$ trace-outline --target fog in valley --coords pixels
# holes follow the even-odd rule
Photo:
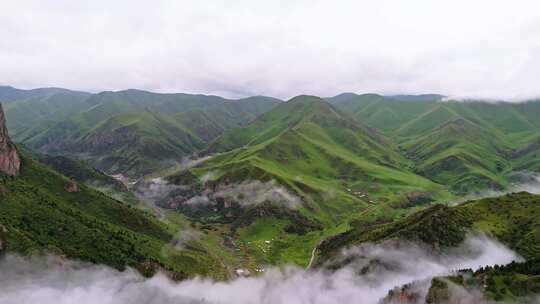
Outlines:
[[[470,235],[461,246],[444,255],[435,254],[421,246],[404,243],[399,244],[367,245],[348,249],[343,252],[344,257],[356,257],[355,261],[345,268],[332,272],[325,270],[305,270],[294,267],[270,268],[263,274],[257,277],[239,278],[226,282],[216,282],[201,278],[196,278],[180,282],[173,282],[161,273],[149,279],[141,277],[136,271],[129,269],[122,272],[103,266],[66,260],[54,256],[27,258],[11,255],[4,256],[0,263],[0,304],[21,303],[38,303],[49,304],[78,303],[82,304],[99,303],[103,304],[122,303],[131,304],[154,303],[231,303],[239,304],[256,303],[325,303],[378,303],[394,287],[417,281],[421,293],[426,294],[428,284],[420,284],[433,277],[447,274],[452,271],[465,268],[475,269],[485,265],[506,264],[521,258],[498,242],[483,235]],[[378,266],[363,274],[359,270],[374,263]],[[465,293],[458,296],[469,297],[470,293]]]

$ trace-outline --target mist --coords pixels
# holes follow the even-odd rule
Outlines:
[[[213,196],[232,199],[243,206],[252,206],[261,204],[267,202],[278,203],[292,209],[295,209],[301,205],[301,200],[283,187],[279,185],[273,180],[267,182],[253,181],[247,181],[242,183],[223,186],[217,189]]]
[[[163,199],[173,191],[179,189],[184,189],[185,187],[169,183],[169,182],[162,178],[154,178],[147,181],[142,180],[136,183],[133,188],[133,192],[137,198],[155,213],[159,217],[163,217],[160,209],[156,204],[156,202]]]
[[[180,170],[184,170],[195,167],[196,166],[213,157],[212,155],[206,155],[208,156],[198,157],[191,156],[189,157],[185,157],[177,164],[180,168]]]
[[[200,230],[192,229],[194,228],[185,227],[185,228],[178,232],[173,238],[171,242],[171,244],[175,249],[180,250],[184,249],[186,244],[191,241],[197,241],[201,239],[204,235]]]
[[[519,171],[514,174],[513,177],[517,182],[513,184],[512,189],[515,192],[520,191],[524,191],[536,194],[540,194],[540,173],[531,172],[523,171]]]
[[[172,191],[178,189],[186,189],[182,186],[168,185],[164,183],[159,184],[159,195],[148,196],[156,202],[168,196],[168,203],[172,202],[179,201],[179,204],[194,207],[201,207],[216,204],[216,199],[224,199],[236,203],[242,207],[256,206],[268,202],[292,209],[295,209],[302,205],[302,200],[298,197],[273,180],[266,182],[255,181],[246,181],[241,183],[225,184],[221,184],[214,187],[208,187],[201,191],[188,193]],[[206,175],[201,179],[204,180]]]
[[[510,176],[513,181],[508,189],[502,191],[492,190],[488,190],[482,191],[478,193],[470,194],[462,197],[456,200],[449,202],[450,205],[457,205],[470,200],[476,200],[486,198],[497,197],[512,193],[525,191],[534,194],[540,194],[540,174],[535,172],[523,171],[518,171],[511,174]]]
[[[385,297],[390,289],[408,283],[428,279],[434,276],[444,275],[461,268],[476,268],[487,265],[504,264],[521,258],[498,242],[483,235],[470,235],[461,246],[444,255],[438,255],[420,245],[405,243],[396,246],[396,242],[379,245],[364,245],[343,251],[343,258],[354,256],[356,261],[345,268],[332,272],[324,269],[306,270],[295,267],[270,268],[263,274],[257,277],[240,278],[225,282],[217,282],[201,278],[196,278],[180,282],[173,282],[161,273],[147,280],[132,270],[120,272],[107,267],[66,260],[54,256],[26,259],[12,255],[5,256],[0,262],[0,304],[17,303],[41,303],[45,304],[60,303],[140,304],[147,303],[230,303],[241,304],[256,303],[269,304],[310,303],[314,304],[353,303],[373,304]],[[379,266],[366,273],[357,271],[374,263]]]

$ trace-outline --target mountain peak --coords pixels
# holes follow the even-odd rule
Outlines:
[[[292,98],[287,102],[292,103],[304,103],[325,102],[324,99],[321,98],[316,96],[310,95],[299,95]]]
[[[18,174],[20,167],[20,158],[14,144],[11,141],[9,137],[6,125],[6,120],[1,103],[0,106],[0,172],[12,176],[14,176]]]
[[[289,100],[289,101],[282,105],[283,110],[285,110],[285,115],[292,117],[302,118],[300,120],[304,120],[314,116],[317,117],[328,117],[343,118],[341,113],[333,106],[325,100],[319,97],[307,95],[299,95]],[[279,109],[279,105],[278,107],[275,109]]]

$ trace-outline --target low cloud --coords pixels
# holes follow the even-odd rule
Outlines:
[[[223,186],[217,189],[217,190],[214,194],[215,197],[220,197],[232,199],[243,206],[252,206],[261,204],[265,202],[269,202],[281,204],[292,209],[295,209],[301,205],[301,200],[296,196],[290,193],[289,191],[272,180],[268,182],[250,181],[242,183]]]
[[[219,282],[198,278],[176,283],[171,281],[162,274],[146,280],[132,270],[121,272],[105,267],[69,261],[51,257],[27,260],[16,256],[9,255],[0,260],[0,304],[17,303],[23,304],[32,303],[83,303],[117,304],[168,303],[221,303],[250,304],[310,303],[314,304],[353,303],[374,304],[386,296],[389,290],[397,286],[439,275],[444,275],[461,268],[476,268],[487,265],[504,264],[520,258],[497,242],[486,237],[477,235],[468,237],[462,246],[443,256],[436,255],[420,246],[413,245],[400,247],[367,245],[347,250],[344,255],[354,255],[358,258],[354,264],[334,272],[323,270],[303,270],[295,267],[271,268],[259,277],[240,278],[227,282]],[[358,272],[358,269],[371,264],[382,265],[367,272]]]
[[[521,171],[514,174],[513,177],[518,181],[512,187],[513,192],[520,191],[524,191],[536,194],[540,194],[540,174],[533,172]]]
[[[208,205],[212,203],[208,196],[204,195],[196,195],[185,201],[183,204],[187,205],[196,206],[203,206]]]
[[[179,189],[184,189],[185,187],[169,183],[169,182],[162,178],[155,178],[148,181],[141,180],[134,185],[133,192],[139,200],[146,204],[150,209],[154,210],[155,213],[159,215],[161,214],[160,208],[155,203],[162,200],[168,196],[172,192]]]
[[[511,174],[510,176],[513,181],[510,187],[506,190],[502,191],[490,190],[486,190],[475,194],[467,195],[459,199],[449,202],[449,204],[453,205],[457,205],[464,202],[471,200],[476,200],[485,198],[496,197],[511,193],[524,191],[535,194],[540,194],[540,174],[535,172],[523,171],[519,171]]]
[[[200,157],[199,158],[193,157],[185,157],[180,161],[179,166],[181,170],[184,170],[195,167],[196,166],[209,159],[213,156],[209,155],[208,156]]]
[[[201,238],[205,235],[200,231],[195,229],[189,228],[185,228],[176,234],[172,241],[171,240],[171,244],[176,250],[181,250],[185,248],[185,246],[188,242],[201,240]]]
[[[173,191],[182,188],[182,186],[172,184],[162,178],[155,178],[148,181],[142,181],[137,183],[135,187],[134,191],[137,196],[143,200],[150,202],[154,202],[163,198]]]
[[[298,208],[302,203],[301,199],[273,181],[266,182],[254,181],[248,181],[236,184],[218,185],[215,189],[207,188],[193,196],[186,198],[184,194],[180,194],[181,201],[180,204],[185,205],[189,205],[195,207],[216,204],[216,200],[221,199],[236,203],[243,207],[257,206],[263,203],[268,202],[286,207],[292,209]],[[171,202],[178,199],[172,194]]]
[[[200,181],[203,183],[205,183],[213,179],[217,175],[213,172],[209,172],[200,177]]]

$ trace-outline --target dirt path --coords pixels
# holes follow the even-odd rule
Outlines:
[[[316,252],[318,247],[320,243],[318,245],[314,247],[312,251],[310,260],[308,266],[307,265],[306,269],[310,269],[314,261],[316,256]]]
[[[319,246],[324,240],[323,238],[315,247],[314,247],[312,251],[310,260],[308,265],[306,268],[306,269],[310,269],[316,257],[317,250]],[[362,216],[367,214],[374,210],[377,206],[378,207],[377,205],[373,205],[373,206],[367,208],[358,215],[361,216]]]

